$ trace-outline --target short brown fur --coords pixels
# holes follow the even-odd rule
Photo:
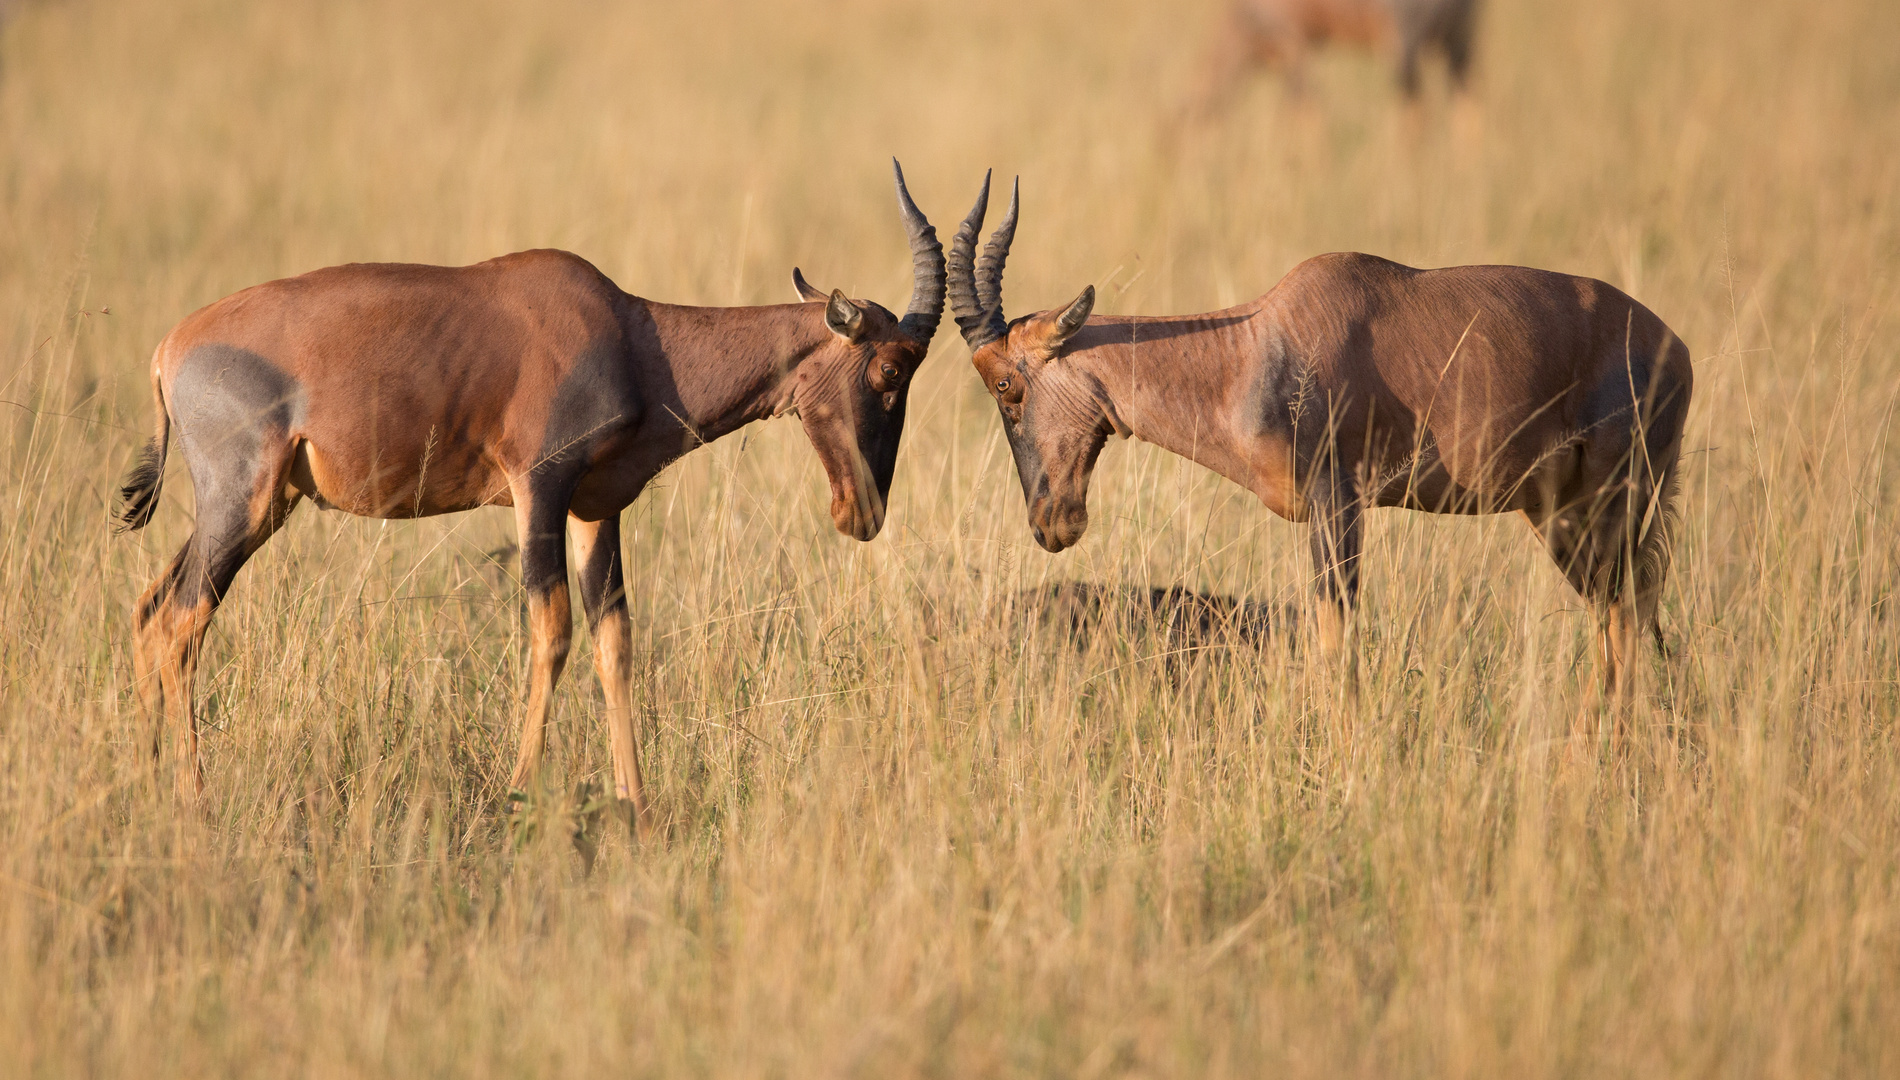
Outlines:
[[[137,605],[135,655],[141,700],[178,733],[177,787],[189,799],[203,790],[191,689],[204,632],[237,572],[302,500],[374,518],[410,518],[500,504],[515,508],[532,642],[530,677],[514,786],[530,785],[543,754],[546,719],[572,638],[565,537],[575,536],[583,604],[605,693],[617,796],[645,814],[630,701],[631,643],[620,548],[619,513],[669,461],[757,419],[797,414],[828,475],[833,522],[844,534],[869,541],[882,526],[912,376],[926,353],[943,304],[943,258],[933,230],[909,198],[899,170],[896,184],[917,271],[910,309],[901,319],[875,303],[815,291],[794,271],[801,303],[747,308],[681,307],[630,296],[582,258],[560,251],[528,251],[461,268],[363,264],[334,267],[246,289],[187,316],[157,347],[151,373],[159,430],[122,490],[121,527],[140,528],[152,517],[173,427],[193,477],[197,507],[194,533]]]
[[[1656,609],[1667,572],[1675,472],[1694,378],[1688,349],[1658,317],[1619,290],[1597,280],[1507,265],[1418,270],[1363,254],[1327,254],[1304,262],[1259,300],[1222,311],[1181,317],[1090,317],[1092,286],[1068,306],[1005,323],[1001,313],[1001,267],[1007,244],[973,267],[972,252],[987,200],[986,190],[951,247],[949,298],[978,370],[1002,414],[1038,543],[1055,552],[1078,542],[1087,526],[1086,492],[1097,456],[1110,434],[1139,438],[1181,454],[1252,491],[1268,508],[1292,521],[1312,522],[1322,638],[1337,648],[1357,591],[1362,510],[1398,506],[1439,514],[1523,513],[1577,591],[1596,607],[1605,689],[1619,699],[1627,693],[1630,649],[1640,629],[1660,640]],[[998,236],[1014,235],[1015,202]]]

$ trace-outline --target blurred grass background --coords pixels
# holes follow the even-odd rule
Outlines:
[[[1900,224],[1900,9],[1889,3],[1489,3],[1473,100],[1402,106],[1379,59],[1328,53],[1300,102],[1266,76],[1208,124],[1174,124],[1220,13],[1218,3],[689,5],[48,0],[14,5],[0,36],[0,977],[0,1045],[15,1075],[1290,1076],[1893,1075],[1900,1070],[1900,759],[1893,460]],[[1677,658],[1650,668],[1629,761],[1564,738],[1589,693],[1588,618],[1520,522],[1372,515],[1360,695],[1348,700],[1285,639],[1185,654],[1162,626],[1115,615],[1077,642],[1010,601],[1057,580],[1188,588],[1292,605],[1307,587],[1306,535],[1197,468],[1133,443],[1111,447],[1096,476],[1090,537],[1057,558],[1034,548],[999,427],[948,322],[919,378],[887,528],[868,546],[831,531],[820,471],[789,421],[736,434],[672,468],[627,515],[648,774],[668,836],[643,850],[610,833],[589,876],[568,841],[576,800],[553,793],[517,828],[502,815],[525,647],[505,510],[388,525],[304,509],[246,569],[213,629],[201,678],[210,805],[198,822],[147,783],[127,651],[130,603],[189,531],[189,482],[176,461],[154,526],[126,539],[107,533],[108,496],[152,422],[144,368],[164,330],[194,308],[251,283],[346,260],[464,263],[535,245],[574,249],[632,292],[681,303],[787,301],[789,269],[897,307],[910,288],[888,157],[947,237],[989,166],[1024,179],[1024,214],[1005,293],[1013,315],[1059,303],[1093,281],[1105,312],[1201,311],[1256,296],[1307,255],[1358,248],[1419,265],[1510,261],[1599,276],[1635,294],[1685,336],[1698,360],[1677,565],[1663,615]],[[557,703],[550,775],[562,791],[609,768],[583,643]]]

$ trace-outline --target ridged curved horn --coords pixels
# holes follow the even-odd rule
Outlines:
[[[948,262],[949,303],[962,335],[973,352],[999,336],[992,330],[985,305],[981,302],[975,279],[975,246],[986,214],[992,173],[986,171],[984,183],[974,206],[954,236]]]
[[[913,201],[907,189],[900,164],[892,158],[900,210],[909,239],[913,259],[914,285],[908,308],[899,326],[915,338],[927,343],[932,339],[941,319],[946,290],[946,266],[942,246],[936,237],[936,231]]]
[[[1004,316],[1001,294],[1003,272],[1018,220],[1020,178],[1013,183],[1011,202],[1004,219],[992,235],[976,265],[974,275],[977,298],[987,316],[989,329],[993,337],[1001,337],[1007,332],[1007,322]]]

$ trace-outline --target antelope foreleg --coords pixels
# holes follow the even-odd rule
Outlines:
[[[1358,498],[1341,484],[1314,492],[1311,542],[1315,573],[1317,637],[1322,654],[1336,659],[1347,651],[1352,612],[1357,598],[1362,537],[1362,506]]]
[[[520,745],[510,786],[517,790],[526,790],[538,772],[544,754],[546,726],[551,707],[553,691],[564,668],[571,641],[572,621],[566,573],[564,512],[550,513],[541,506],[547,500],[517,499],[517,515],[520,526],[522,582],[526,594],[530,641],[529,689],[523,718]]]
[[[571,640],[571,615],[567,587],[565,581],[542,596],[529,595],[528,614],[531,634],[529,688],[523,719],[519,751],[511,782],[512,788],[525,790],[538,772],[545,750],[546,725],[550,713],[553,690],[564,668]]]
[[[583,606],[594,645],[594,662],[606,702],[605,717],[613,761],[615,798],[631,810],[631,825],[643,833],[647,826],[647,810],[633,721],[631,624],[628,614],[617,517],[597,522],[572,521]]]
[[[644,832],[647,821],[647,807],[637,741],[633,721],[633,704],[631,698],[631,624],[625,605],[608,610],[594,625],[595,663],[606,701],[606,720],[613,757],[615,798],[629,804],[635,826]]]

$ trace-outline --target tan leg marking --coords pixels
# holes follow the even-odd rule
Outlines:
[[[632,692],[632,639],[621,558],[618,516],[592,522],[570,517],[569,530],[574,539],[581,596],[595,647],[595,663],[606,703],[604,718],[608,731],[614,770],[614,796],[624,809],[631,809],[633,827],[644,836],[649,823],[634,724]]]
[[[605,719],[612,749],[615,797],[632,803],[636,817],[643,827],[648,816],[634,726],[631,687],[631,624],[624,606],[609,608],[594,628],[595,663],[606,701]]]
[[[1322,600],[1316,604],[1315,621],[1315,633],[1321,656],[1330,662],[1338,662],[1346,647],[1346,628],[1347,616],[1345,610],[1337,604]]]
[[[207,597],[188,610],[172,605],[171,626],[163,668],[172,675],[165,693],[169,727],[174,731],[175,787],[181,801],[194,802],[203,795],[204,783],[193,695],[196,671],[204,637],[217,606]]]
[[[528,604],[531,639],[530,654],[530,685],[523,721],[519,752],[511,783],[513,788],[525,790],[538,772],[545,750],[545,735],[553,691],[564,668],[571,642],[572,618],[567,585],[563,578],[542,596],[529,595]]]

